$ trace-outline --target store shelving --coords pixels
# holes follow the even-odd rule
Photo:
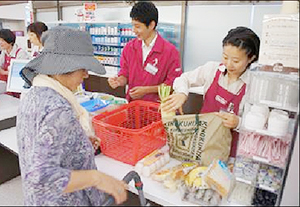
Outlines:
[[[299,105],[298,101],[299,95],[299,78],[298,74],[260,71],[260,65],[256,70],[250,71],[250,89],[246,92],[244,111],[242,119],[242,126],[239,132],[239,141],[237,153],[237,157],[234,168],[234,173],[237,183],[243,183],[244,186],[250,186],[254,188],[253,196],[251,194],[251,205],[267,205],[276,206],[280,205],[283,190],[293,149],[296,137],[296,132],[298,128],[299,110]],[[256,119],[258,123],[250,124],[248,113],[251,113],[251,118],[255,114],[261,118],[257,111],[253,113],[252,109],[256,106],[263,106],[268,108],[268,112],[263,125],[259,126],[260,119]],[[271,111],[278,114],[285,115],[285,119],[278,119],[278,126],[274,124],[274,113],[271,121]],[[233,199],[237,196],[233,194]]]

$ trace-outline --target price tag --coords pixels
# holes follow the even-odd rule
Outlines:
[[[236,180],[247,184],[251,185],[251,181],[243,179],[244,178],[236,177]]]
[[[259,184],[261,185],[259,185],[260,188],[274,193],[276,191],[274,189],[268,186],[264,185]]]

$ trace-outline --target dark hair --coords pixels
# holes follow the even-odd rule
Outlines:
[[[39,40],[40,40],[43,32],[48,30],[48,27],[42,22],[33,22],[35,23],[30,23],[32,24],[28,25],[27,30],[27,32],[32,32],[36,34]]]
[[[139,2],[138,2],[133,6],[131,11],[130,13],[130,17],[134,20],[136,20],[140,22],[145,24],[148,27],[150,24],[152,20],[153,22],[154,20],[155,24],[154,30],[156,28],[158,21],[158,11],[156,7],[152,2],[147,2],[141,1]]]
[[[14,45],[15,43],[16,37],[14,33],[9,29],[1,29],[0,32],[0,38],[1,38],[7,42],[9,44]]]
[[[260,40],[258,36],[250,29],[246,27],[241,27],[241,26],[230,30],[227,35],[223,40],[222,43],[223,43],[223,47],[229,44],[245,50],[248,57],[249,58],[255,57],[252,61],[248,66],[252,63],[258,60],[259,54]]]

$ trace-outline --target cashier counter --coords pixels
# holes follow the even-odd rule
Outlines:
[[[20,175],[18,159],[18,150],[16,134],[16,118],[18,107],[20,100],[11,96],[4,94],[0,94],[0,184]],[[181,201],[180,191],[172,192],[163,186],[163,184],[153,180],[149,177],[140,176],[144,185],[143,188],[145,198],[160,205],[167,206],[197,206],[197,205],[189,202]],[[134,170],[134,166],[117,161],[102,154],[98,154],[95,159],[98,170],[121,180],[130,171]],[[191,90],[188,100],[183,107],[185,113],[198,113],[202,103],[202,88],[196,88]],[[163,168],[173,167],[181,162],[171,158],[170,162]],[[138,194],[138,193],[134,186],[134,182],[132,180],[129,184],[129,191]],[[196,102],[198,104],[194,106]]]

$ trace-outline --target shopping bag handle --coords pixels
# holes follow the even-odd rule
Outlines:
[[[199,114],[195,114],[195,118],[196,126],[197,126],[194,133],[198,133],[197,132],[199,128],[200,123],[199,118]],[[174,117],[173,121],[176,128],[179,132],[183,135],[183,134],[180,128],[179,121],[175,118]]]

